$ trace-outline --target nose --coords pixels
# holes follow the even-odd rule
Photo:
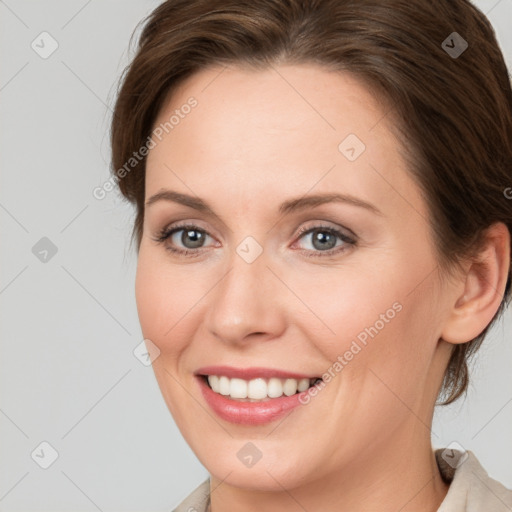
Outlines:
[[[243,345],[253,341],[257,338],[266,340],[279,337],[285,328],[285,312],[283,306],[279,302],[285,292],[285,286],[267,266],[268,262],[264,252],[254,261],[247,262],[235,252],[230,261],[230,267],[210,293],[210,299],[204,319],[207,328],[212,335],[227,344],[234,345]]]

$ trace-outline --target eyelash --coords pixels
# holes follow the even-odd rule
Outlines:
[[[308,228],[301,228],[296,238],[300,238],[306,234],[313,232],[322,230],[338,237],[346,244],[350,246],[356,246],[358,242],[335,228],[328,226],[319,225]],[[189,230],[198,231],[210,236],[206,231],[193,224],[180,224],[167,228],[162,229],[153,240],[158,243],[162,244],[175,233],[184,230]],[[326,257],[333,256],[348,250],[346,245],[326,251],[321,251],[301,250],[299,251],[307,257]],[[182,255],[188,257],[197,257],[201,251],[197,249],[177,249],[166,244],[164,248],[172,253]]]

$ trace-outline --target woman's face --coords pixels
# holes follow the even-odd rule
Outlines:
[[[420,438],[429,441],[432,410],[448,356],[444,341],[439,343],[447,305],[428,228],[426,206],[407,170],[388,125],[387,108],[351,75],[331,72],[312,65],[282,66],[263,71],[216,67],[204,70],[185,81],[159,113],[147,162],[145,198],[145,217],[136,278],[136,298],[142,332],[161,352],[152,365],[165,401],[189,445],[212,475],[245,488],[288,489],[365,462],[400,446],[417,446]],[[284,393],[283,397],[254,402],[234,398],[248,389],[252,396]],[[296,395],[293,375],[301,385],[323,375],[323,382]],[[217,374],[218,393],[211,390],[198,374]],[[156,241],[162,232],[175,230],[166,240]],[[167,191],[175,193],[159,199],[152,196]]]

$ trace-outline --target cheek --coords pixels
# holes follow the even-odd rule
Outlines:
[[[330,364],[331,373],[338,374],[342,371],[351,382],[367,378],[370,369],[392,383],[402,380],[413,380],[428,370],[430,359],[436,346],[435,317],[432,305],[434,291],[432,278],[424,278],[431,270],[430,261],[418,259],[414,265],[395,258],[384,259],[362,268],[353,268],[348,264],[334,273],[330,268],[313,276],[304,274],[300,278],[288,276],[288,282],[294,282],[294,291],[309,308],[296,310],[294,320],[300,324],[302,330]]]
[[[294,271],[283,279],[291,284],[295,293],[301,300],[294,307],[294,322],[300,322],[303,330],[321,351],[331,362],[351,348],[353,341],[362,347],[369,346],[372,339],[383,336],[398,319],[403,308],[400,290],[396,283],[391,283],[388,276],[392,273],[386,271],[386,262],[380,261],[378,265],[361,266],[355,262],[348,262],[338,268],[317,269],[314,273]],[[362,354],[355,345],[353,351]]]
[[[170,265],[163,265],[158,258],[141,248],[138,259],[135,283],[135,296],[139,320],[144,337],[149,339],[155,343],[163,353],[179,352],[183,348],[180,344],[186,341],[187,337],[184,331],[194,314],[193,305],[198,302],[202,295],[199,290],[195,290],[194,283],[186,272],[181,271],[172,273]]]
[[[350,338],[362,349],[346,367],[346,375],[355,389],[360,389],[362,396],[372,397],[376,408],[381,407],[381,417],[406,414],[409,409],[415,409],[422,397],[428,384],[432,360],[437,344],[437,334],[433,318],[432,291],[430,284],[426,281],[411,293],[412,288],[403,285],[390,287],[387,295],[381,297],[380,303],[376,309],[369,311],[365,318],[365,325],[355,326],[359,333]],[[389,423],[394,423],[390,418]]]

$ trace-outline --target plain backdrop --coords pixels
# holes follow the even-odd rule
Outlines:
[[[0,192],[1,250],[0,301],[1,312],[0,403],[0,511],[170,511],[208,475],[181,436],[163,400],[150,365],[145,367],[133,353],[142,340],[134,296],[136,253],[128,247],[134,210],[113,191],[102,200],[93,198],[92,190],[109,178],[108,125],[118,77],[129,60],[128,41],[138,22],[161,3],[155,0],[71,0],[66,1],[0,0],[1,177]],[[432,439],[434,447],[443,447],[455,442],[476,454],[491,476],[512,488],[512,317],[509,309],[504,320],[494,328],[476,359],[468,399],[436,411]],[[494,25],[510,70],[512,61],[512,0],[476,1]]]

